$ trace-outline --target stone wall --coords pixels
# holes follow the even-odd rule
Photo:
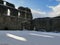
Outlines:
[[[31,22],[32,23],[31,19],[32,21],[32,14],[30,9],[29,8],[21,7],[17,9],[16,10],[14,4],[12,4],[8,2],[5,1],[6,3],[6,5],[2,4],[5,2],[3,1],[3,3],[0,3],[1,4],[3,5],[0,5],[0,29],[6,29],[17,30],[21,30],[25,28],[26,29],[30,29],[28,30],[32,29],[31,25],[32,26]],[[8,12],[9,9],[10,12]],[[18,13],[20,13],[20,17],[19,14]],[[7,14],[10,13],[9,15]],[[1,0],[0,2],[2,2]],[[21,9],[20,10],[20,8],[21,8]],[[23,11],[22,12],[22,10],[23,10]],[[25,13],[25,11],[26,11],[26,12]],[[28,14],[28,12],[29,12],[29,13]]]
[[[32,14],[30,9],[29,8],[19,7],[18,9],[20,12],[20,17],[24,19],[25,19],[22,23],[23,25],[21,26],[25,29],[31,30],[34,29],[30,26],[32,26]]]
[[[34,24],[33,22],[35,30],[40,31],[47,31],[51,32],[49,31],[58,32],[56,31],[60,32],[60,18],[36,18],[38,19],[34,19]]]
[[[0,4],[3,4],[3,0],[0,0]]]
[[[37,18],[39,19],[34,19],[34,26],[35,30],[39,31],[37,30],[44,31],[49,31],[50,29],[49,25],[50,27],[49,20],[51,19],[47,18]]]
[[[60,33],[60,18],[53,18],[52,21],[52,30],[55,31],[59,31]]]

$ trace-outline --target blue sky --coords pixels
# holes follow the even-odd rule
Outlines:
[[[51,17],[58,16],[60,14],[55,14],[56,12],[59,13],[60,4],[60,0],[5,0],[11,3],[15,4],[16,7],[22,6],[25,7],[29,7],[31,9],[33,16],[33,18],[44,17]]]

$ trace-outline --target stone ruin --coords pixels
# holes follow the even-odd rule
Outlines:
[[[21,30],[25,29],[28,30],[32,30],[33,29],[32,24],[32,17],[33,19],[31,11],[29,8],[25,7],[18,7],[18,9],[15,8],[15,5],[10,3],[6,1],[0,0],[0,29],[2,30],[6,29],[5,30],[9,29],[7,30]]]

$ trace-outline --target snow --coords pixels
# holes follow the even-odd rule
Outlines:
[[[60,33],[47,32],[43,32],[33,31],[0,31],[0,45],[2,44],[13,45],[60,45]]]

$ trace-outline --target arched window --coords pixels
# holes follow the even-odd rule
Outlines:
[[[20,16],[20,12],[18,12],[18,16]]]
[[[10,9],[8,9],[7,15],[10,16]]]
[[[6,5],[6,2],[4,2],[4,5]]]

